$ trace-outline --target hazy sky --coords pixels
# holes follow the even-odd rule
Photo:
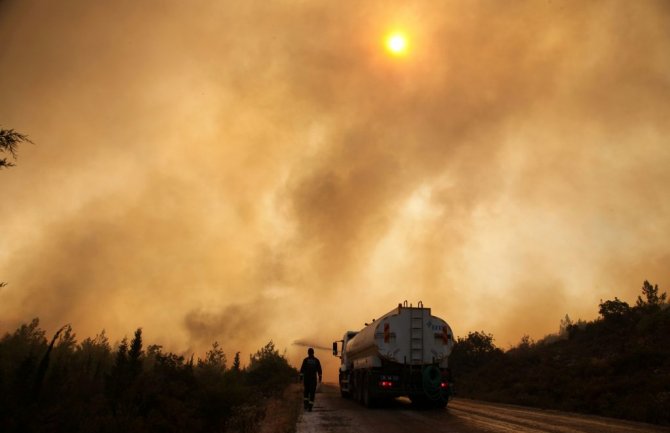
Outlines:
[[[142,326],[147,340],[174,350],[200,350],[218,339],[229,355],[255,350],[272,338],[294,361],[304,356],[304,348],[290,345],[298,338],[324,346],[403,301],[422,301],[462,336],[471,330],[491,331],[502,348],[516,343],[525,333],[536,339],[557,330],[561,317],[593,319],[600,299],[617,297],[633,302],[646,278],[667,290],[670,281],[670,2],[666,1],[386,1],[62,0],[0,0],[0,126],[27,133],[36,145],[22,144],[16,167],[0,171],[0,280],[10,283],[0,290],[0,333],[38,315],[49,332],[69,322],[81,338],[105,329],[114,341]],[[393,28],[406,31],[410,49],[402,59],[391,56],[383,49],[383,37]]]

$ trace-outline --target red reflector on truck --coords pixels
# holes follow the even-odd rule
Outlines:
[[[380,387],[383,388],[392,388],[393,384],[393,382],[389,381],[380,381],[379,384]]]

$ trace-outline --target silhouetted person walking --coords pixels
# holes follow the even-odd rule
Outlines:
[[[308,357],[304,359],[300,369],[301,379],[304,385],[304,408],[310,412],[313,408],[318,374],[318,381],[322,382],[322,371],[320,361],[315,357],[313,348],[308,348]]]

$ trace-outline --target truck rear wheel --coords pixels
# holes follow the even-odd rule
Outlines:
[[[371,387],[370,375],[365,373],[363,383],[362,397],[362,402],[367,408],[372,408],[376,406],[377,401],[372,395],[370,387]]]
[[[361,376],[360,372],[356,372],[355,374],[355,378],[353,388],[353,397],[355,401],[360,402],[362,403],[363,399],[362,394],[362,389]]]
[[[365,386],[363,387],[362,398],[363,396],[362,401],[363,405],[367,407],[372,407],[371,402],[369,390],[367,386]]]

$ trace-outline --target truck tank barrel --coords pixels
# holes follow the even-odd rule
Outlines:
[[[420,303],[418,307],[405,307],[401,305],[369,324],[348,341],[345,349],[350,360],[354,361],[361,358],[370,357],[377,357],[384,360],[403,364],[423,365],[446,361],[453,347],[453,334],[448,324],[442,319],[431,315],[431,310]]]

